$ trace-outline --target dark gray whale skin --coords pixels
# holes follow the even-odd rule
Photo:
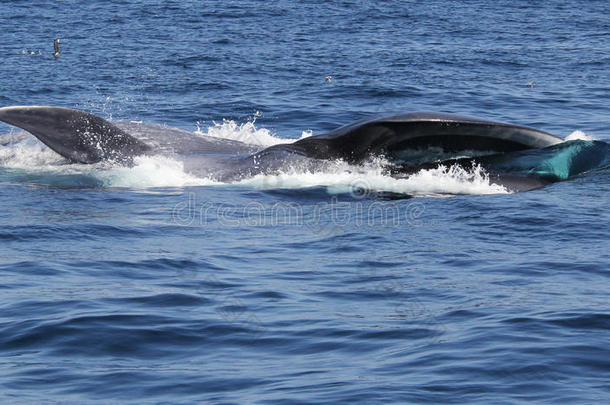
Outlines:
[[[184,161],[186,170],[228,181],[263,173],[271,173],[296,163],[314,168],[323,161],[340,159],[356,164],[376,155],[382,155],[391,159],[399,157],[404,150],[438,147],[446,151],[482,151],[500,154],[547,147],[560,143],[562,139],[532,128],[448,114],[430,113],[414,113],[371,117],[347,125],[325,134],[305,138],[292,143],[280,144],[263,149],[237,141],[215,138],[165,126],[136,123],[112,123],[91,113],[68,108],[47,106],[11,106],[0,108],[0,120],[29,132],[53,150],[70,161],[89,164],[106,161],[129,165],[134,157],[142,155],[160,155],[176,156]],[[548,185],[548,181],[531,176],[500,175],[493,174],[493,181],[505,185],[512,191],[523,191]],[[424,168],[444,163],[439,162],[411,165],[407,162],[387,170],[390,175],[400,177]],[[452,160],[460,165],[462,159]]]
[[[351,162],[358,162],[374,154],[392,155],[399,150],[433,147],[440,147],[448,151],[474,150],[483,151],[509,152],[533,148],[541,148],[560,143],[561,139],[542,131],[526,127],[442,113],[408,113],[399,115],[381,116],[367,118],[339,128],[329,133],[303,139],[289,145],[294,149],[300,151],[307,156],[324,159],[334,158],[338,157]]]
[[[35,106],[15,106],[0,108],[0,120],[23,129],[33,135],[57,153],[73,162],[86,163],[94,163],[104,160],[123,160],[128,157],[143,154],[151,151],[151,147],[135,138],[108,121],[87,112],[59,107]]]

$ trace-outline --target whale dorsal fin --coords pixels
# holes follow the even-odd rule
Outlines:
[[[0,120],[25,130],[33,135],[53,150],[62,156],[72,161],[82,163],[94,163],[108,160],[122,162],[129,162],[132,157],[146,153],[151,149],[148,145],[137,139],[106,120],[87,112],[68,108],[45,106],[13,106],[0,108]]]

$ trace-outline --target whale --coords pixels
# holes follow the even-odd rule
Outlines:
[[[130,166],[138,156],[160,155],[178,158],[183,162],[186,171],[224,181],[233,181],[254,175],[276,173],[288,167],[298,167],[313,171],[330,161],[342,160],[354,165],[361,164],[374,157],[381,156],[387,161],[386,173],[394,177],[407,177],[423,169],[452,165],[470,168],[481,166],[487,170],[491,181],[504,186],[510,191],[524,191],[542,187],[559,180],[567,179],[575,174],[548,172],[545,165],[551,155],[566,154],[565,149],[572,147],[570,159],[583,150],[582,144],[577,148],[560,138],[543,131],[529,127],[452,114],[423,112],[379,115],[359,120],[326,133],[268,147],[257,146],[234,140],[217,138],[162,125],[133,122],[112,122],[88,112],[72,108],[49,106],[7,106],[0,109],[0,121],[25,130],[71,163],[92,164],[102,162]],[[588,156],[580,160],[594,159],[588,167],[579,167],[580,172],[605,164],[608,157],[607,145],[593,144],[597,154],[587,150]],[[443,150],[443,159],[434,154],[427,158],[412,159],[413,151],[431,151]]]

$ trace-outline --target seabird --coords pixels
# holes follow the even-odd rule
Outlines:
[[[54,40],[54,51],[53,55],[56,59],[57,58],[59,57],[61,52],[60,49],[60,40],[61,39],[57,38],[55,39]]]

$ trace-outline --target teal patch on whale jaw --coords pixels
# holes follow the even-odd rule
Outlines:
[[[604,168],[610,164],[610,145],[601,141],[572,140],[545,148],[506,154],[493,158],[487,166],[490,170],[527,175],[535,175],[550,181],[561,181],[587,172]]]
[[[587,171],[591,168],[585,168],[577,169],[574,164],[579,154],[586,153],[589,148],[594,145],[589,141],[572,141],[567,145],[558,149],[556,153],[541,162],[539,166],[533,169],[533,173],[546,178],[555,178],[558,180],[565,180],[584,171]]]

